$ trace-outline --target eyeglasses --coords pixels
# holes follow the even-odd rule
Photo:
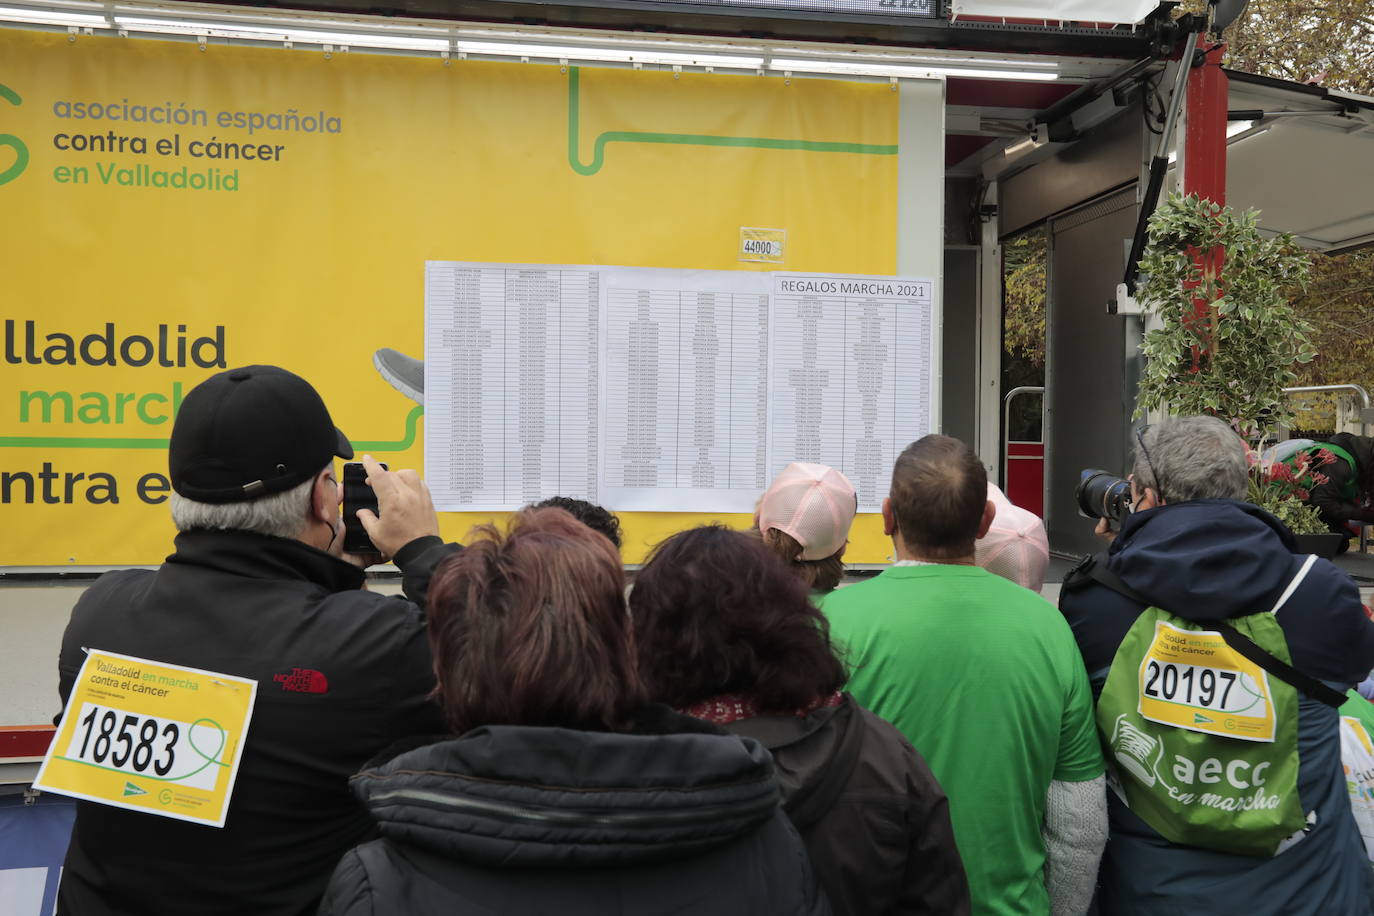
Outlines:
[[[1158,475],[1154,470],[1148,449],[1144,441],[1144,433],[1151,428],[1151,424],[1145,424],[1137,429],[1135,433],[1141,452],[1145,460],[1146,467],[1153,482],[1155,491],[1158,495],[1160,488],[1160,483]]]

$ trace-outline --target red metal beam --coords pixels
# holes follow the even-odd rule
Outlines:
[[[1226,45],[1216,44],[1204,49],[1204,63],[1190,74],[1186,95],[1186,128],[1183,160],[1184,194],[1197,194],[1224,206],[1226,186],[1226,136],[1228,101],[1228,79],[1220,64]]]
[[[1228,79],[1221,66],[1225,45],[1219,42],[1203,49],[1203,63],[1190,75],[1186,97],[1186,124],[1183,160],[1184,192],[1225,206],[1227,138]],[[1193,257],[1204,277],[1203,282],[1191,286],[1207,286],[1210,291],[1193,298],[1193,321],[1210,325],[1216,320],[1210,303],[1219,295],[1223,262],[1223,249],[1217,248],[1210,251],[1193,251]],[[1199,371],[1205,348],[1194,348],[1192,369]]]
[[[55,727],[50,725],[35,725],[33,726],[0,726],[0,762],[10,759],[40,757],[45,755],[55,733]]]

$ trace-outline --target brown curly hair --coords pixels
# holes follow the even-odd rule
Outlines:
[[[640,671],[654,699],[679,708],[724,693],[748,693],[763,712],[783,712],[803,707],[840,689],[848,675],[830,639],[827,621],[809,600],[806,584],[755,536],[717,526],[704,526],[676,534],[659,545],[638,575],[629,599]]]

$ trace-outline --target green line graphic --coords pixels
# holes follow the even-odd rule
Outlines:
[[[6,436],[0,438],[0,447],[90,448],[107,449],[167,449],[169,439],[115,438],[108,437],[96,438],[72,437],[34,437]]]
[[[418,419],[425,413],[422,405],[416,405],[407,416],[404,436],[400,440],[390,441],[351,441],[355,451],[402,451],[411,447],[415,442]]]
[[[606,131],[597,136],[594,142],[592,163],[583,165],[580,156],[580,67],[568,67],[568,158],[571,169],[584,176],[596,174],[604,164],[606,145],[613,142],[668,144],[845,153],[872,155],[897,155],[897,144],[888,145],[790,139],[630,131]]]
[[[166,449],[170,441],[166,438],[131,438],[109,437],[94,438],[74,437],[40,437],[0,436],[0,447],[32,447],[78,449]],[[400,440],[356,441],[352,443],[358,451],[402,451],[411,447],[416,440],[418,420],[425,410],[417,404],[407,416],[404,436]]]

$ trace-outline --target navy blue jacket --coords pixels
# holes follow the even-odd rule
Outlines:
[[[1229,913],[1363,916],[1373,913],[1374,880],[1351,812],[1341,764],[1338,713],[1334,708],[1299,694],[1299,792],[1305,809],[1317,816],[1305,839],[1271,859],[1240,856],[1169,844],[1109,792],[1111,836],[1102,866],[1101,910],[1105,914]],[[1108,552],[1108,567],[1129,586],[1172,614],[1201,623],[1269,611],[1306,559],[1291,552],[1292,537],[1275,518],[1251,504],[1225,499],[1205,499],[1161,506],[1130,516]],[[1347,575],[1325,560],[1319,560],[1275,617],[1285,634],[1294,667],[1343,692],[1367,676],[1374,663],[1374,625],[1364,613],[1356,586]],[[1118,646],[1144,606],[1075,572],[1064,583],[1059,606],[1075,634],[1096,695],[1104,684]]]

